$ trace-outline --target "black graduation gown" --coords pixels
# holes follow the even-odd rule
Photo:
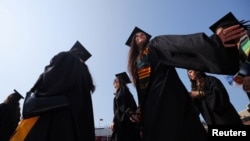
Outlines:
[[[170,66],[183,68],[188,69],[200,70],[200,71],[212,73],[217,74],[229,74],[234,75],[239,69],[239,50],[236,48],[238,47],[224,48],[219,38],[215,35],[208,37],[203,33],[195,33],[197,34],[183,35],[164,35],[156,37],[150,42],[151,50],[155,49],[157,53],[163,64]]]
[[[137,83],[137,91],[139,100],[142,110],[143,141],[161,141],[165,140],[172,141],[204,141],[208,140],[206,132],[200,120],[198,113],[195,108],[194,104],[186,88],[180,79],[174,67],[193,69],[214,73],[224,73],[235,74],[238,68],[238,67],[233,66],[239,62],[233,59],[238,59],[238,50],[233,48],[227,50],[216,45],[221,44],[217,38],[213,37],[214,40],[212,40],[202,33],[187,35],[182,36],[178,35],[167,35],[159,36],[151,40],[149,44],[149,56],[151,67],[151,72],[149,86],[145,94],[141,92]],[[227,52],[230,54],[224,54],[221,52]],[[233,65],[230,63],[236,63]],[[230,58],[235,57],[237,58]]]
[[[38,94],[45,95],[66,95],[69,101],[70,106],[64,109],[47,113],[43,115],[40,115],[40,117],[26,137],[25,141],[91,141],[95,141],[95,134],[93,114],[92,102],[90,90],[85,87],[90,83],[86,81],[86,71],[88,71],[86,64],[80,63],[79,59],[67,52],[63,52],[53,57],[49,65],[45,67],[45,69],[43,73],[35,84],[31,91],[37,90]]]
[[[10,138],[13,133],[18,125],[20,119],[19,118],[15,119],[17,117],[16,114],[19,114],[18,117],[20,117],[20,114],[21,113],[16,113],[16,109],[14,109],[14,107],[9,104],[3,103],[1,103],[0,106],[0,141],[9,141]]]
[[[204,91],[204,97],[195,100],[195,103],[199,111],[208,125],[242,125],[242,121],[238,113],[232,104],[231,104],[229,96],[224,86],[221,82],[220,80],[215,77],[211,76],[206,76],[205,80],[206,84]]]
[[[128,108],[133,112],[135,112],[137,108],[137,105],[133,97],[133,96],[129,90],[130,89],[125,88],[121,88],[115,95],[114,101],[113,104],[114,116],[113,121],[115,125],[115,130],[112,134],[112,141],[138,141],[139,137],[139,134],[136,123],[134,123],[130,121],[129,116],[126,112],[128,109]]]

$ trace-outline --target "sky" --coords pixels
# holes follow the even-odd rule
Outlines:
[[[62,51],[68,51],[78,39],[91,53],[92,57],[85,63],[88,65],[96,86],[96,90],[92,95],[95,123],[95,127],[106,127],[111,124],[113,116],[113,96],[114,89],[112,84],[116,74],[122,72],[127,71],[127,63],[129,47],[124,44],[135,26],[137,26],[154,36],[166,34],[190,34],[200,32],[205,32],[208,36],[212,34],[208,27],[230,11],[240,20],[250,20],[250,0],[211,0],[207,1],[195,0],[92,0],[21,0],[0,0],[0,67],[0,102],[3,102],[10,93],[15,89],[25,96],[30,89],[43,71],[45,66],[49,64],[51,58],[58,53]],[[229,93],[230,99],[237,111],[241,111],[245,109],[249,101],[241,87],[228,85],[224,75],[216,75],[212,74],[220,79],[225,86]],[[190,83],[185,69],[177,68],[178,73],[183,82],[188,90],[190,90]],[[137,102],[137,97],[135,89],[133,85],[129,83],[129,87]],[[22,106],[23,100],[20,101]]]

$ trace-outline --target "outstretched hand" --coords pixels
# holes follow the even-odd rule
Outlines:
[[[241,25],[235,25],[231,26],[227,28],[223,29],[224,28],[218,29],[216,34],[218,35],[222,42],[225,47],[233,47],[237,46],[237,42],[239,41],[240,37],[241,37],[246,34],[246,30],[242,27],[239,26]],[[233,43],[226,43],[233,40],[235,40],[235,42]]]

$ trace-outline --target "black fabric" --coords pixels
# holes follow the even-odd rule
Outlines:
[[[49,96],[37,97],[35,93],[28,92],[26,95],[25,100],[23,105],[23,109],[22,114],[24,119],[36,116],[42,115],[47,112],[52,111],[54,111],[59,110],[68,106],[69,106],[69,104],[68,100],[64,95],[54,96]]]
[[[161,67],[153,73],[157,73],[157,76],[153,75],[151,78],[151,82],[147,97],[142,105],[143,120],[142,124],[143,130],[143,141],[160,141],[164,140],[177,141],[192,140],[207,141],[207,134],[203,126],[200,121],[198,114],[194,107],[193,103],[187,91],[179,78],[177,73],[174,68]]]
[[[248,93],[246,92],[248,98],[250,101],[250,93]]]
[[[221,18],[212,25],[209,27],[215,34],[216,32],[216,30],[220,27],[221,27],[225,28],[233,25],[240,24],[240,23],[237,19],[232,12],[229,12]]]
[[[195,100],[195,103],[201,114],[208,125],[242,125],[242,122],[238,113],[230,101],[229,95],[221,81],[215,77],[211,76],[206,76],[205,81],[206,83],[204,91],[203,89],[204,95],[204,97]]]
[[[86,61],[92,56],[88,50],[78,41],[76,41],[76,42],[70,50],[70,52],[78,57],[84,61]]]
[[[18,124],[19,120],[20,119],[15,119],[16,116],[13,114],[17,114],[16,113],[15,109],[11,108],[9,104],[3,103],[1,103],[0,106],[0,141],[9,141],[9,139],[13,133]]]
[[[137,107],[136,103],[133,97],[133,96],[127,87],[122,87],[124,88],[120,88],[116,94],[113,105],[114,112],[114,116],[113,121],[115,125],[115,130],[112,134],[112,141],[138,141],[139,139],[139,135],[138,128],[136,124],[136,123],[131,122],[129,118],[129,114],[127,114],[128,110],[134,112],[136,111]]]
[[[236,47],[230,48],[226,48],[222,46],[221,42],[217,36],[211,36],[211,38],[207,37],[204,33],[198,33],[197,34],[185,35],[167,35],[159,36],[151,40],[151,48],[155,49],[164,64],[171,66],[189,69],[200,70],[206,72],[217,74],[228,74],[235,75],[239,68],[239,52]],[[190,63],[194,61],[196,63]]]
[[[123,80],[126,84],[129,83],[131,83],[131,81],[129,77],[126,72],[122,72],[117,74],[116,73],[116,77],[118,77]]]
[[[79,58],[67,52],[61,52],[53,57],[49,65],[45,67],[44,72],[40,76],[34,86],[31,90],[32,92],[36,91],[38,95],[43,96],[64,95],[69,99],[70,107],[61,110],[50,112],[40,116],[40,117],[25,139],[27,141],[63,141],[61,140],[70,141],[94,141],[95,139],[93,112],[92,104],[91,95],[89,88],[89,82],[87,78],[88,70],[86,64],[80,62]]]

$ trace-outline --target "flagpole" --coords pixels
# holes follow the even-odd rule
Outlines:
[[[103,120],[101,117],[99,120],[99,129],[101,127],[101,123]]]

